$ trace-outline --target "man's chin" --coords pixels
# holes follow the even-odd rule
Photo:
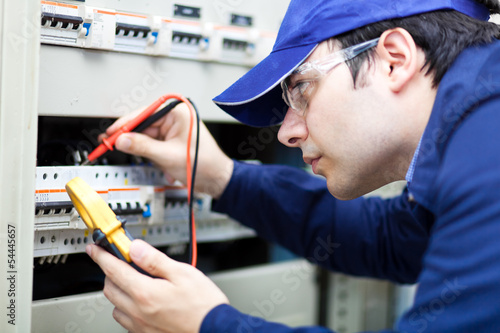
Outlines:
[[[355,199],[361,196],[362,195],[356,195],[354,194],[350,191],[341,190],[337,187],[338,188],[331,188],[329,185],[328,188],[329,191],[336,199],[346,201]]]
[[[329,191],[336,199],[346,201],[355,199],[360,197],[369,192],[367,191],[361,191],[363,190],[354,186],[349,186],[343,185],[334,181],[329,181],[327,177],[327,187]]]

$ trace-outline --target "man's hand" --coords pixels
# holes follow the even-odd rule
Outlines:
[[[151,126],[142,133],[127,133],[120,136],[115,144],[116,149],[131,154],[145,157],[151,160],[156,166],[162,170],[170,181],[178,180],[186,184],[186,160],[187,142],[190,118],[189,108],[184,104],[180,104],[166,115]],[[197,172],[195,186],[195,191],[207,193],[216,198],[220,197],[231,177],[233,169],[233,161],[223,153],[203,123],[200,122],[200,141]],[[139,110],[119,119],[105,131],[107,136],[111,135],[128,121],[136,116],[143,110]],[[191,156],[193,162],[196,134],[196,128],[193,127]]]
[[[153,332],[194,333],[199,332],[203,320],[210,310],[221,304],[228,303],[227,297],[202,273],[194,267],[173,260],[141,240],[134,240],[130,248],[130,256],[135,264],[156,278],[149,277],[138,272],[128,264],[118,259],[96,245],[87,245],[87,252],[91,257],[102,269],[106,275],[104,294],[115,306],[113,316],[118,323],[131,332]]]

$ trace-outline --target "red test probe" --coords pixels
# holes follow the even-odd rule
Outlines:
[[[135,128],[142,123],[152,114],[164,103],[169,99],[174,98],[179,99],[183,96],[172,94],[170,95],[164,95],[154,102],[136,117],[128,122],[119,129],[109,137],[102,139],[103,143],[101,144],[88,155],[87,160],[82,165],[92,162],[101,156],[109,150],[114,150],[114,146],[117,139],[121,134],[125,133],[130,132]]]

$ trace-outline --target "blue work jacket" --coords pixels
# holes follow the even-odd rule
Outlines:
[[[460,55],[442,79],[429,121],[421,140],[411,181],[401,195],[393,199],[361,198],[349,201],[338,201],[329,194],[324,180],[293,168],[281,166],[259,166],[236,162],[233,176],[216,208],[257,231],[260,236],[284,246],[297,254],[333,271],[359,276],[387,279],[397,283],[418,283],[414,305],[389,332],[443,333],[448,332],[500,332],[500,41],[491,44],[469,48]],[[331,332],[321,327],[293,328],[248,316],[227,305],[220,305],[211,310],[202,323],[201,332]]]

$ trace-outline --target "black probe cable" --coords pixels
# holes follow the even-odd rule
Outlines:
[[[191,180],[191,186],[190,190],[191,196],[189,203],[189,259],[189,263],[193,262],[192,261],[193,253],[193,232],[194,234],[193,225],[193,214],[194,192],[194,185],[198,159],[199,145],[200,120],[199,114],[197,109],[194,103],[188,97],[188,101],[192,104],[196,117],[196,137],[195,150],[195,154],[192,171]]]
[[[134,129],[133,128],[132,132],[141,132],[146,129],[158,120],[168,113],[179,104],[183,102],[179,100],[175,100],[164,107],[150,116],[144,121],[140,124]]]
[[[193,262],[192,261],[193,253],[193,239],[194,233],[193,226],[194,194],[194,190],[195,178],[197,167],[199,147],[199,142],[200,120],[199,114],[198,110],[192,100],[188,98],[188,100],[191,104],[195,112],[196,120],[196,131],[195,154],[192,171],[190,191],[191,195],[188,208],[189,222],[189,263]],[[179,100],[175,100],[169,104],[159,111],[155,113],[149,117],[132,131],[136,132],[141,132],[150,126],[155,122],[161,118],[183,101]]]

